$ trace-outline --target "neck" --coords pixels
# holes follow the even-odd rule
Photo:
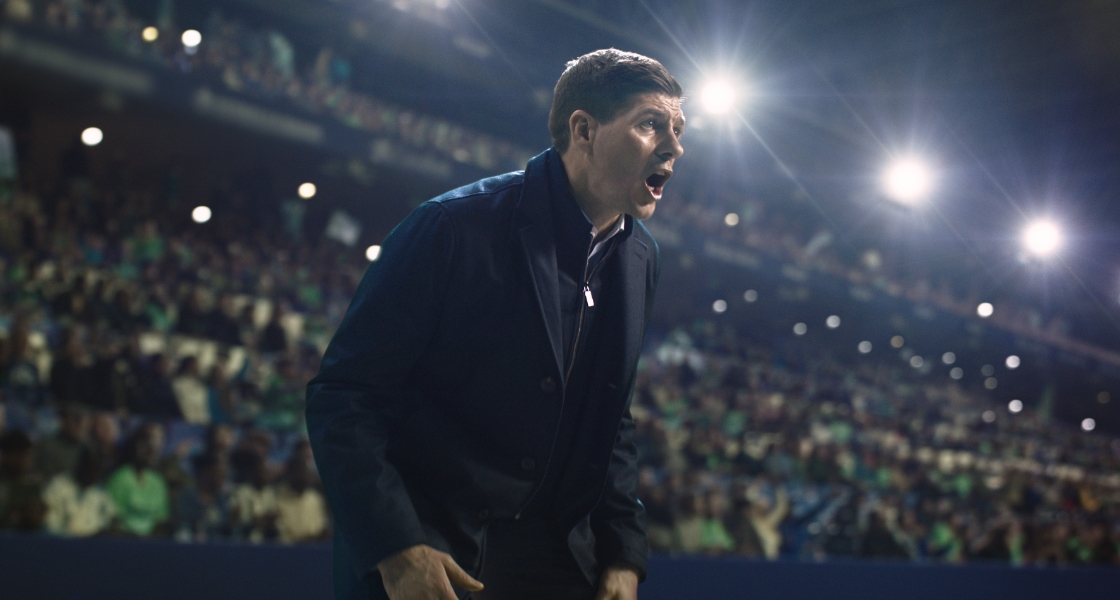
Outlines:
[[[589,170],[586,164],[586,158],[577,155],[569,149],[561,158],[570,183],[576,203],[591,222],[600,236],[604,236],[621,216],[620,212],[610,209],[608,205],[592,193],[590,183]]]

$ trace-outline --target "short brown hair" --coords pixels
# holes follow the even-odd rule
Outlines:
[[[649,93],[662,93],[678,99],[683,96],[683,88],[658,61],[636,53],[626,52],[612,48],[591,52],[569,62],[555,87],[553,102],[549,117],[549,126],[553,145],[561,154],[566,151],[570,143],[569,119],[576,110],[584,110],[598,120],[608,122],[629,105],[634,96]]]

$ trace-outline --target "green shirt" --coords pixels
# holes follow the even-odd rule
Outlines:
[[[109,478],[106,489],[116,505],[122,526],[126,531],[142,536],[149,535],[158,523],[167,519],[169,515],[169,495],[167,486],[162,476],[152,469],[144,469],[142,478],[138,478],[135,469],[127,465],[117,469]]]

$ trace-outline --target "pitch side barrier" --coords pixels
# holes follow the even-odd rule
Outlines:
[[[331,547],[228,544],[182,544],[173,542],[118,539],[65,539],[34,535],[0,534],[0,599],[124,600],[212,600],[257,598],[314,600],[331,598]],[[1120,598],[1120,568],[1019,568],[991,565],[944,565],[858,561],[803,562],[791,561],[767,562],[728,558],[654,556],[650,559],[648,580],[638,588],[640,600],[802,600],[833,599],[844,600],[1007,599],[1022,600],[1068,598],[1088,600]]]

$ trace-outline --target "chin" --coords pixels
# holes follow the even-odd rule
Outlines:
[[[652,203],[641,205],[637,205],[630,214],[636,219],[643,220],[650,218],[654,214],[656,206],[656,202],[650,202]]]

